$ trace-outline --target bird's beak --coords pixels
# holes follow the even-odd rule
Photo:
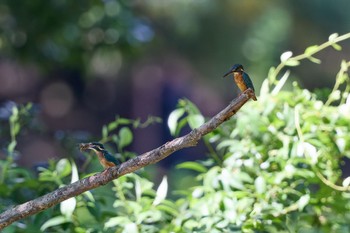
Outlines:
[[[234,72],[231,70],[229,71],[223,75],[223,78],[229,75],[230,74]]]
[[[84,151],[88,150],[92,148],[92,144],[90,143],[82,143],[78,146],[80,147],[80,151]]]

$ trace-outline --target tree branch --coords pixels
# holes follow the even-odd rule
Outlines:
[[[208,121],[199,127],[193,130],[184,136],[176,138],[151,151],[147,152],[125,162],[118,166],[109,168],[105,171],[83,179],[56,190],[43,196],[19,205],[13,207],[0,214],[0,230],[11,224],[15,221],[25,218],[49,208],[63,201],[87,191],[106,184],[111,181],[119,177],[132,172],[148,165],[156,163],[165,158],[176,151],[189,147],[196,146],[199,140],[205,135],[217,128],[221,124],[229,119],[250,99],[253,93],[250,89],[248,89],[235,99],[224,109]]]

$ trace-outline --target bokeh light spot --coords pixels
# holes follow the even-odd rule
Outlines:
[[[108,44],[113,44],[117,42],[120,36],[120,34],[116,29],[110,28],[105,31],[105,42]]]
[[[54,83],[48,86],[42,91],[40,101],[43,107],[44,112],[49,115],[49,116],[58,118],[61,117],[65,116],[71,109],[73,105],[73,100],[74,100],[72,91],[68,85],[64,83],[58,82],[59,83]]]
[[[107,3],[106,1],[105,7],[105,11],[106,15],[110,16],[111,17],[117,16],[118,15],[120,11],[120,7],[119,3],[118,3],[115,1],[108,1]]]
[[[87,36],[88,40],[91,44],[97,44],[101,42],[102,40],[103,42],[104,36],[104,31],[100,28],[94,28],[90,30]]]
[[[122,55],[118,50],[114,50],[110,51],[100,49],[93,56],[91,60],[89,68],[90,68],[90,72],[94,75],[101,76],[105,78],[115,78],[119,71],[122,65]]]

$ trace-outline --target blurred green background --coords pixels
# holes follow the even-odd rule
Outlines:
[[[75,143],[92,139],[99,140],[102,126],[112,121],[118,115],[128,118],[139,118],[143,121],[150,115],[161,117],[164,124],[156,124],[134,132],[134,140],[130,150],[141,153],[160,145],[170,138],[166,123],[169,113],[174,109],[179,98],[186,97],[195,103],[205,116],[212,116],[239,93],[232,80],[220,78],[233,63],[242,63],[252,78],[258,93],[270,66],[278,64],[280,54],[290,49],[295,54],[302,53],[307,46],[325,41],[332,32],[343,34],[350,29],[349,3],[345,0],[338,0],[333,2],[312,0],[308,1],[260,1],[256,0],[242,1],[189,1],[185,0],[173,1],[150,0],[146,1],[107,0],[103,1],[66,1],[62,0],[32,1],[3,0],[0,4],[0,117],[3,125],[7,124],[13,106],[33,101],[33,110],[37,118],[29,124],[31,129],[18,136],[16,160],[21,166],[32,167],[47,163],[48,158],[68,157],[72,155],[84,160],[75,148]],[[327,49],[319,55],[323,62],[320,67],[310,62],[293,70],[292,80],[298,80],[301,85],[311,90],[331,87],[341,60],[349,54],[349,44],[344,44],[342,52],[335,53],[332,49]],[[6,146],[9,142],[4,128],[2,132],[1,144]],[[167,159],[162,166],[171,165],[174,161]],[[4,158],[7,154],[1,151],[0,158]]]

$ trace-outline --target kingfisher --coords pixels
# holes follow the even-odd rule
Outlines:
[[[80,150],[82,151],[93,150],[96,154],[102,166],[106,169],[110,167],[116,166],[119,165],[119,164],[118,160],[114,157],[104,148],[103,144],[96,142],[92,142],[88,143],[84,143],[80,144]]]
[[[236,64],[231,67],[231,69],[226,73],[225,73],[223,77],[225,77],[229,75],[229,74],[233,74],[234,81],[242,92],[248,89],[248,88],[252,89],[252,90],[254,94],[252,97],[253,101],[257,101],[257,99],[255,95],[255,90],[252,82],[249,76],[244,70],[243,66],[240,64]]]

